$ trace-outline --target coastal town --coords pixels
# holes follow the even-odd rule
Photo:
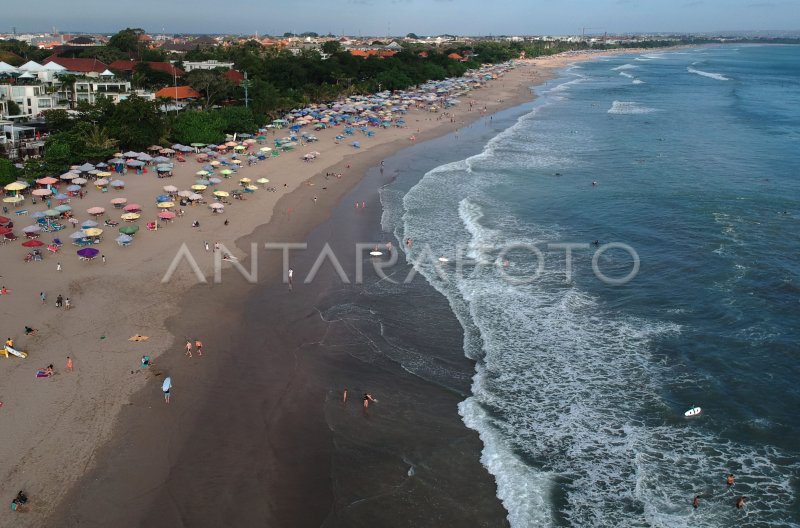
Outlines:
[[[366,287],[354,278],[364,269],[400,259],[410,277],[429,263],[443,275],[449,259],[425,246],[426,234],[406,225],[387,229],[389,184],[414,171],[418,183],[441,165],[471,157],[487,142],[531,113],[537,92],[588,61],[616,61],[605,74],[629,90],[646,84],[631,73],[669,53],[734,42],[783,42],[784,36],[662,33],[611,33],[599,28],[576,28],[576,34],[499,36],[425,35],[363,36],[288,32],[281,35],[173,34],[128,27],[114,32],[11,32],[0,34],[0,275],[0,471],[14,516],[0,516],[0,526],[221,525],[330,526],[429,526],[442,505],[431,499],[442,488],[455,526],[539,525],[514,511],[507,481],[496,484],[497,459],[480,450],[493,440],[466,427],[470,379],[479,384],[475,358],[463,352],[471,338],[455,316],[403,322],[392,327],[413,344],[396,346],[370,318],[392,300],[367,304],[386,276]],[[477,201],[465,184],[470,168],[439,186],[444,194],[466,193],[449,212],[483,234]],[[572,193],[599,193],[611,187],[588,170],[565,177],[548,165],[543,180],[569,183]],[[609,121],[655,111],[614,97],[601,109],[593,98],[582,110]],[[420,312],[448,302],[430,287],[400,301]],[[418,524],[391,520],[394,501],[426,505]],[[727,510],[745,510],[746,471],[737,469],[736,497],[729,473]],[[446,202],[435,197],[416,208],[436,219]],[[681,73],[720,83],[729,77],[681,66]],[[693,509],[712,507],[710,498],[692,489]],[[356,261],[339,268],[335,253],[353,255]],[[428,348],[452,354],[427,360]],[[510,261],[501,259],[489,268],[503,271]],[[694,404],[684,417],[702,416]],[[375,499],[374,511],[356,505]],[[384,339],[392,353],[377,354]],[[578,137],[576,127],[557,137]],[[411,349],[411,362],[396,359]],[[417,374],[418,364],[432,377]]]

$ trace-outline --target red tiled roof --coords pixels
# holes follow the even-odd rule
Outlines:
[[[227,71],[223,75],[235,84],[239,86],[244,79],[244,74],[232,69]]]
[[[95,58],[65,58],[56,56],[52,56],[45,59],[42,64],[47,64],[51,62],[55,63],[65,68],[70,71],[81,73],[87,73],[92,72],[101,73],[109,67],[101,61]]]
[[[173,75],[182,76],[185,72],[169,63],[165,62],[156,62],[150,61],[145,63],[153,70],[159,71]],[[109,69],[118,71],[129,72],[134,71],[137,65],[141,63],[140,61],[126,60],[116,60],[109,65]]]
[[[155,93],[155,98],[182,99],[195,99],[201,97],[201,94],[189,86],[180,86],[176,87],[168,87],[160,90]]]
[[[462,56],[457,53],[452,53],[448,55],[448,58],[455,60],[461,60],[462,58]]]
[[[368,50],[366,51],[353,49],[349,52],[354,56],[367,58],[371,56],[386,57],[390,57],[394,56],[397,52],[389,50]]]

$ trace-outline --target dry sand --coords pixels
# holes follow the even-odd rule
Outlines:
[[[65,244],[58,254],[47,253],[43,262],[23,263],[26,250],[16,242],[0,247],[0,283],[11,291],[0,298],[1,338],[13,337],[18,349],[29,351],[28,359],[0,359],[0,479],[5,485],[0,501],[8,504],[20,488],[31,496],[30,511],[22,516],[0,515],[0,526],[38,526],[74,482],[91,467],[96,451],[110,435],[116,417],[133,393],[147,382],[150,374],[138,368],[141,355],[150,355],[156,363],[162,353],[181,354],[185,336],[172,336],[164,326],[165,319],[177,313],[182,294],[198,280],[184,262],[166,284],[161,280],[181,245],[185,243],[210,282],[213,276],[213,254],[204,250],[204,241],[224,244],[232,253],[244,258],[234,241],[266,222],[286,224],[286,232],[305,233],[328,217],[333,206],[378,160],[410,144],[410,135],[421,141],[442,135],[478,118],[531,99],[530,87],[553,77],[556,70],[573,61],[590,59],[598,54],[569,55],[521,62],[515,70],[462,98],[462,104],[451,109],[456,121],[412,109],[406,117],[408,128],[380,130],[371,138],[359,134],[337,145],[333,137],[342,130],[339,126],[316,133],[320,141],[242,169],[216,188],[227,190],[235,189],[239,177],[267,177],[278,192],[260,190],[228,205],[224,214],[212,214],[206,206],[185,207],[186,214],[156,231],[146,231],[143,225],[157,214],[154,199],[166,184],[188,189],[201,165],[190,155],[185,163],[177,163],[173,178],[158,179],[152,174],[125,174],[126,189],[104,193],[92,188],[84,199],[73,199],[71,203],[80,221],[90,218],[84,211],[93,206],[105,206],[108,216],[117,220],[121,211],[112,208],[108,200],[121,195],[144,206],[140,230],[131,246],[123,249],[115,244],[116,228],[107,228],[104,241],[98,247],[107,260],[79,261],[69,240],[70,228],[58,233]],[[51,378],[37,379],[34,372],[52,362],[58,373]],[[66,311],[53,306],[58,294],[71,298],[73,309]],[[317,161],[306,163],[299,158],[312,149],[321,153]],[[10,214],[19,231],[33,220]],[[39,330],[36,336],[25,337],[23,329],[26,324]],[[150,336],[146,342],[130,342],[128,337],[138,334]],[[74,372],[65,370],[67,355],[74,359]],[[353,139],[362,142],[359,151],[348,145]],[[24,204],[30,213],[46,207]],[[38,298],[41,291],[48,293],[45,306]],[[324,177],[329,172],[342,174],[341,179]],[[200,221],[200,228],[190,227],[193,220]],[[476,101],[470,113],[467,100]]]

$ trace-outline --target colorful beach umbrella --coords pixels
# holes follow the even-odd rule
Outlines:
[[[33,195],[42,197],[44,196],[48,196],[52,194],[52,189],[42,188],[40,189],[36,189],[32,191]]]
[[[169,211],[162,211],[158,213],[158,217],[162,219],[173,219],[177,216],[175,212]]]
[[[139,226],[137,225],[127,225],[129,226],[124,226],[119,228],[119,232],[123,234],[130,235],[132,235],[139,231]]]
[[[138,212],[142,210],[142,209],[141,205],[134,203],[126,205],[123,209],[124,211],[129,212]]]
[[[88,259],[90,260],[95,258],[99,254],[99,250],[95,248],[83,248],[77,251],[78,256],[84,259]]]
[[[28,240],[24,242],[23,241],[22,246],[25,247],[31,248],[36,247],[40,247],[44,245],[44,243],[38,240]]]
[[[84,230],[85,235],[88,237],[96,237],[102,235],[103,231],[103,229],[98,228],[94,227],[92,227]]]
[[[94,207],[87,209],[87,213],[94,216],[99,216],[105,213],[105,209],[102,207]]]
[[[138,213],[129,212],[131,213],[125,213],[121,215],[121,219],[125,221],[134,221],[139,219],[141,215]]]

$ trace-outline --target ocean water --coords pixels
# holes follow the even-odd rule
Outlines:
[[[561,78],[541,87],[529,113],[488,141],[479,154],[434,168],[404,188],[400,182],[383,190],[383,229],[393,234],[417,273],[444,296],[464,330],[463,353],[478,362],[470,391],[458,409],[466,425],[478,431],[483,443],[482,462],[493,475],[511,526],[800,526],[800,208],[800,46],[723,46],[605,58],[568,67]],[[697,418],[684,418],[684,411],[696,404],[704,410]],[[556,244],[576,244],[568,270],[565,251]],[[415,368],[425,376],[424,351],[417,351]],[[737,511],[733,503],[740,494],[748,497],[745,511]],[[732,490],[724,482],[728,472],[737,475]],[[702,506],[694,511],[690,500],[699,493]],[[395,285],[391,295],[404,295]]]

